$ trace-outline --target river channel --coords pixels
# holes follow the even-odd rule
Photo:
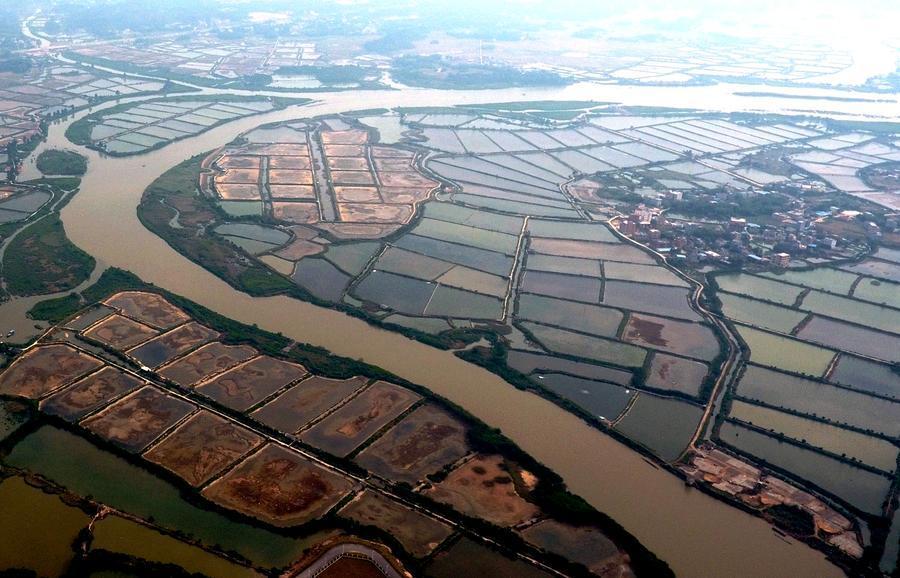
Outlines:
[[[143,190],[160,174],[190,156],[215,148],[260,123],[359,109],[547,99],[588,99],[640,105],[690,106],[721,110],[764,110],[783,113],[817,105],[839,116],[896,121],[899,109],[894,95],[877,95],[894,102],[849,103],[738,97],[725,86],[690,88],[629,87],[581,84],[562,89],[473,91],[408,90],[298,94],[316,99],[315,103],[239,120],[147,154],[124,158],[109,158],[82,148],[90,163],[80,191],[61,213],[69,239],[106,265],[130,270],[145,280],[184,296],[226,316],[377,365],[448,398],[492,426],[498,427],[516,443],[562,476],[573,491],[616,520],[683,577],[733,577],[748,576],[823,577],[843,575],[822,554],[798,542],[778,536],[767,523],[686,486],[678,478],[644,460],[640,455],[542,398],[518,390],[491,373],[456,358],[451,352],[439,350],[372,326],[336,311],[283,297],[253,298],[238,292],[196,264],[190,262],[141,225],[135,213]],[[62,135],[71,120],[53,125],[45,147],[75,148]],[[823,94],[848,94],[821,90]]]

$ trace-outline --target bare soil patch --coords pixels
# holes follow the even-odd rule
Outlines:
[[[282,447],[270,444],[248,458],[203,491],[204,496],[216,503],[278,527],[287,527],[300,525],[321,516],[337,503],[351,488],[352,484],[348,479],[324,469],[296,453]]]
[[[107,299],[104,303],[112,307],[120,309],[124,315],[158,328],[167,329],[189,320],[189,316],[157,294],[137,291],[126,291],[114,295]]]
[[[368,389],[301,435],[302,440],[337,456],[345,456],[385,425],[401,414],[420,398],[417,394],[399,386],[379,380]]]
[[[118,350],[125,350],[160,334],[156,329],[117,314],[113,314],[84,332],[84,336],[103,343]]]
[[[451,535],[452,531],[450,527],[434,519],[419,513],[397,502],[370,491],[365,491],[341,510],[339,515],[365,525],[375,526],[396,538],[410,554],[418,558],[426,556]]]
[[[144,458],[160,465],[176,474],[193,486],[200,486],[263,442],[263,438],[247,429],[207,411],[202,410],[190,418],[151,449],[144,454]]]
[[[204,346],[170,363],[158,371],[160,375],[177,383],[186,386],[195,384],[215,374],[225,370],[252,357],[257,353],[255,349],[245,345],[231,346],[216,342]]]
[[[267,356],[259,356],[222,373],[208,381],[197,385],[196,390],[226,406],[239,411],[244,411],[257,404],[277,391],[308,374],[303,366],[287,362]]]
[[[10,395],[37,399],[51,392],[101,366],[102,362],[94,357],[84,354],[70,346],[63,344],[52,344],[32,348],[18,358],[0,376],[0,393]]]
[[[444,481],[427,491],[428,496],[438,501],[449,504],[463,514],[484,519],[501,526],[511,526],[536,516],[539,512],[538,508],[519,495],[507,462],[499,455],[479,455],[470,460],[450,473]]]
[[[89,375],[43,401],[40,406],[41,411],[51,414],[60,416],[69,421],[78,421],[82,417],[107,404],[112,400],[143,385],[142,381],[133,376],[113,367],[105,367],[99,371]]]
[[[312,376],[294,386],[261,408],[252,413],[252,417],[269,426],[286,433],[295,433],[312,420],[351,395],[365,385],[368,380],[362,377],[356,377],[344,380],[331,379],[319,376]]]
[[[152,386],[147,386],[111,405],[102,412],[83,421],[81,425],[113,443],[133,452],[140,452],[150,444],[166,430],[193,411],[196,407],[190,403],[166,394]]]
[[[403,481],[414,485],[428,475],[438,471],[448,464],[455,462],[470,451],[466,439],[466,426],[454,417],[443,410],[431,405],[426,405],[419,408],[406,417],[359,455],[355,460],[361,465],[374,473],[396,482]]]
[[[195,322],[189,322],[150,340],[132,349],[128,353],[145,365],[152,368],[162,365],[175,357],[196,347],[217,338],[219,334],[213,330]]]

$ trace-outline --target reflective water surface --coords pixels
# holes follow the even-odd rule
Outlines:
[[[623,525],[651,550],[668,562],[679,576],[775,576],[809,577],[838,576],[842,574],[819,553],[802,544],[777,536],[768,524],[684,485],[678,478],[650,464],[633,451],[547,401],[518,390],[491,373],[460,360],[451,354],[374,327],[341,313],[283,297],[253,298],[237,291],[182,256],[142,226],[135,213],[143,190],[155,177],[186,158],[214,148],[260,123],[366,108],[548,99],[618,100],[629,104],[704,107],[714,110],[764,110],[789,113],[793,108],[824,108],[837,114],[897,119],[899,109],[894,103],[850,103],[739,97],[729,85],[683,88],[637,87],[581,84],[562,89],[473,91],[406,90],[314,94],[315,103],[239,120],[148,154],[127,158],[106,158],[85,149],[90,165],[79,193],[61,214],[71,240],[106,265],[129,269],[144,279],[195,301],[223,315],[329,349],[339,355],[360,358],[432,389],[503,432],[527,451],[561,475],[572,490]],[[52,125],[47,147],[75,148],[63,137],[66,124]],[[838,91],[805,90],[801,93],[833,94]]]

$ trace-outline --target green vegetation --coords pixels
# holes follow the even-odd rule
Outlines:
[[[865,131],[874,133],[878,135],[884,135],[888,136],[896,134],[900,131],[900,122],[874,121],[842,120],[829,119],[827,122],[830,128],[840,132],[849,131]]]
[[[276,274],[253,259],[249,259],[242,250],[214,235],[200,234],[201,227],[211,229],[223,215],[217,207],[202,197],[196,188],[200,172],[200,165],[207,152],[184,161],[158,177],[145,191],[138,209],[138,217],[147,228],[164,239],[175,249],[193,261],[200,263],[214,274],[240,290],[255,296],[269,295],[295,290],[294,286],[287,279]],[[178,213],[181,228],[172,228],[169,223],[175,215],[175,209]]]
[[[28,316],[33,319],[46,321],[52,323],[59,323],[72,315],[81,308],[81,299],[77,293],[71,293],[65,296],[46,300],[34,305],[28,312]]]
[[[696,114],[704,111],[692,108],[663,107],[657,106],[643,106],[631,105],[633,106],[622,107],[617,110],[614,115],[624,114],[640,116],[679,116],[687,114]],[[708,118],[717,118],[719,115],[704,115]]]
[[[98,301],[116,292],[133,289],[147,288],[146,284],[130,272],[115,268],[110,268],[103,273],[96,283],[85,289],[81,294],[87,302],[93,302]]]
[[[72,244],[66,237],[62,222],[57,214],[53,214],[29,226],[13,239],[5,252],[3,262],[3,276],[9,292],[15,295],[30,295],[54,293],[72,289],[87,279],[96,264],[94,258]]]
[[[86,32],[102,37],[111,37],[124,30],[129,30],[140,34],[157,33],[176,23],[188,23],[195,24],[223,16],[223,7],[212,0],[198,0],[188,3],[172,0],[162,0],[151,5],[139,3],[100,3],[78,7],[67,5],[60,5],[58,10],[54,11],[54,28],[61,32]]]
[[[31,68],[31,60],[23,56],[11,55],[6,55],[0,59],[0,72],[5,72],[17,74],[24,74]]]
[[[263,268],[254,267],[247,269],[238,275],[238,280],[241,286],[245,288],[249,294],[270,294],[291,290],[294,286],[292,283],[283,277]]]
[[[7,157],[7,171],[6,178],[11,182],[15,181],[17,174],[16,166],[19,160],[18,145],[17,139],[11,139],[6,145],[5,150]]]
[[[277,70],[275,74],[284,75],[302,75],[309,76],[314,78],[323,84],[329,85],[340,84],[356,84],[364,82],[371,71],[359,66],[350,65],[315,66],[305,65],[300,66],[292,66],[282,67]]]
[[[584,114],[584,111],[576,110],[562,110],[558,111],[550,111],[535,113],[530,113],[539,118],[561,121],[572,121]]]
[[[766,510],[766,513],[771,516],[775,525],[795,536],[809,536],[813,534],[815,530],[815,524],[812,515],[806,511],[798,507],[781,504],[778,504]]]
[[[369,109],[362,109],[350,111],[342,113],[343,116],[352,117],[357,117],[378,116],[388,114],[391,110],[384,108],[371,108]]]
[[[771,174],[784,176],[788,177],[796,171],[796,168],[785,160],[783,160],[786,156],[786,148],[778,147],[764,149],[748,155],[741,159],[739,166],[763,171]]]
[[[77,145],[86,146],[90,145],[92,141],[90,137],[93,128],[93,124],[87,120],[96,115],[98,119],[101,113],[100,111],[86,116],[70,124],[66,129],[65,136],[69,142]],[[123,110],[131,105],[117,105],[114,109],[120,108]],[[104,112],[111,114],[115,111],[107,108]]]
[[[29,317],[38,320],[43,320],[56,323],[72,316],[82,308],[84,303],[90,303],[98,301],[116,292],[126,290],[147,288],[146,284],[130,272],[115,268],[110,268],[105,270],[94,284],[82,291],[80,296],[76,293],[39,302],[28,313]]]
[[[790,94],[781,92],[761,91],[737,91],[733,93],[737,96],[760,97],[770,97],[790,99],[810,100],[808,99],[836,102],[892,102],[888,100],[878,99],[874,100],[866,98],[829,96],[805,94]]]
[[[26,181],[22,183],[26,185],[47,186],[66,191],[77,189],[80,185],[81,179],[77,177],[41,177],[43,178]]]
[[[782,211],[790,205],[791,199],[784,195],[772,193],[764,195],[733,194],[723,201],[713,203],[704,197],[679,201],[668,201],[665,206],[675,212],[688,216],[721,220],[733,217],[754,217],[770,215],[775,212]]]
[[[79,176],[84,175],[87,169],[87,159],[83,156],[75,152],[64,150],[52,149],[41,152],[36,159],[36,165],[39,171],[46,175],[56,175]]]
[[[415,41],[419,40],[425,36],[425,32],[419,28],[397,22],[393,22],[388,24],[383,32],[383,35],[368,41],[363,45],[365,51],[383,54],[387,54],[398,51],[413,49]]]
[[[606,102],[590,101],[524,101],[520,102],[493,103],[474,105],[457,105],[461,108],[482,111],[516,111],[520,112],[531,111],[541,111],[545,112],[554,111],[558,112],[563,111],[582,111],[613,103]]]
[[[448,106],[423,106],[421,107],[397,107],[392,109],[398,113],[410,115],[419,114],[460,114],[459,108]]]
[[[441,89],[478,89],[535,86],[564,86],[571,81],[551,72],[534,70],[526,71],[510,66],[472,64],[459,62],[436,55],[425,56],[409,55],[394,59],[392,74],[397,81],[407,85]]]

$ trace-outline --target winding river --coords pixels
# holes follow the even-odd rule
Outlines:
[[[775,533],[767,523],[686,486],[678,478],[650,464],[633,451],[542,398],[517,390],[495,375],[439,350],[372,326],[341,313],[283,297],[253,298],[237,291],[181,255],[141,225],[135,213],[143,190],[160,174],[189,156],[212,149],[260,123],[364,108],[437,105],[543,99],[587,99],[624,102],[628,104],[702,107],[714,110],[759,110],[788,113],[792,110],[825,106],[835,116],[897,120],[900,109],[895,102],[850,103],[736,96],[729,86],[681,88],[635,87],[578,84],[564,89],[472,91],[403,90],[312,94],[315,103],[238,120],[148,154],[125,158],[109,158],[89,150],[81,150],[90,160],[80,191],[61,213],[70,240],[105,264],[131,270],[143,279],[184,296],[226,316],[329,349],[339,355],[362,359],[442,394],[502,432],[563,477],[571,489],[623,525],[651,550],[668,562],[680,577],[823,577],[843,575],[821,553]],[[53,125],[45,147],[75,148],[62,136],[70,121]]]

